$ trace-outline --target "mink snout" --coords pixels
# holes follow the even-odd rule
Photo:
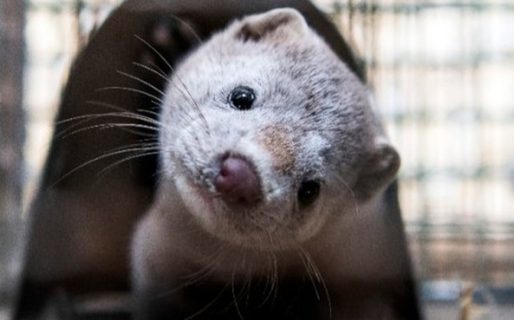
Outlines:
[[[224,201],[231,204],[250,205],[257,203],[262,197],[259,178],[253,166],[248,160],[238,156],[228,156],[222,159],[219,172],[214,181],[214,185],[216,190]]]

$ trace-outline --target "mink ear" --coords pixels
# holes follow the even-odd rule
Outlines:
[[[360,200],[366,200],[370,198],[380,190],[389,184],[394,178],[400,166],[400,158],[396,150],[387,142],[382,140],[382,141],[376,143],[374,148],[361,170],[355,187],[356,195]]]
[[[294,35],[304,35],[308,29],[307,23],[303,17],[296,9],[286,8],[282,8],[269,11],[265,13],[253,15],[245,18],[240,22],[238,29],[236,32],[236,38],[246,41],[260,41],[261,39],[268,38],[282,39]]]

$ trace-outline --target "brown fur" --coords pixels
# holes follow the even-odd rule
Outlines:
[[[274,169],[286,173],[290,171],[294,165],[296,151],[294,147],[294,144],[291,140],[286,127],[276,126],[271,126],[264,128],[260,133],[261,137],[261,142],[264,148],[267,149],[272,156]]]
[[[18,317],[33,316],[41,313],[52,292],[59,291],[74,296],[84,294],[97,294],[112,290],[128,290],[128,248],[135,221],[145,213],[150,206],[158,203],[160,199],[154,199],[154,181],[147,179],[155,176],[156,165],[154,161],[134,160],[116,167],[101,179],[96,174],[114,162],[110,159],[102,159],[64,177],[67,173],[90,160],[107,153],[114,148],[122,147],[138,142],[136,135],[125,131],[90,130],[64,139],[54,139],[38,195],[31,208],[31,227],[24,281]],[[143,97],[126,92],[97,90],[106,87],[133,87],[149,89],[121,76],[115,71],[133,71],[133,62],[146,61],[143,57],[153,53],[134,34],[149,40],[148,31],[161,19],[169,21],[176,33],[160,47],[159,41],[153,44],[164,52],[167,60],[173,65],[198,44],[191,34],[191,25],[199,39],[205,39],[238,17],[279,7],[293,7],[299,10],[309,23],[324,39],[336,54],[362,80],[364,75],[346,43],[331,23],[308,1],[280,0],[245,1],[237,0],[224,0],[212,5],[212,1],[203,0],[191,1],[168,0],[152,1],[128,0],[123,3],[94,35],[75,63],[64,92],[57,121],[90,114],[105,114],[113,111],[87,101],[107,102],[134,112],[141,108],[152,110],[153,104]],[[398,253],[398,260],[404,259],[403,268],[408,265],[399,210],[392,210],[394,231],[390,231],[391,240]],[[411,274],[409,269],[402,269],[402,280],[393,280],[409,310],[416,310]],[[166,83],[155,75],[147,79],[162,89]],[[95,126],[106,122],[101,119],[94,119],[86,124]],[[395,202],[396,194],[392,193],[387,203]],[[284,159],[290,158],[291,150],[280,156]],[[253,29],[253,36],[247,39],[254,41],[259,38]],[[150,269],[158,269],[163,266],[157,262]],[[176,21],[187,21],[187,28],[183,24]],[[149,58],[158,63],[163,63],[159,59]],[[183,248],[185,252],[192,252],[191,248]],[[299,51],[297,59],[304,58]],[[285,160],[279,164],[284,165],[289,162]],[[57,127],[56,135],[62,131]]]

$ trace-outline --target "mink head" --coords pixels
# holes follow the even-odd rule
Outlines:
[[[382,139],[379,126],[371,110],[365,86],[360,81],[308,25],[300,13],[292,9],[276,9],[265,13],[246,17],[235,22],[202,45],[182,62],[170,80],[162,107],[160,137],[163,183],[173,183],[189,212],[204,229],[220,239],[244,246],[272,249],[293,246],[315,237],[331,219],[354,213],[356,206],[372,198],[391,181],[400,164],[396,151]]]

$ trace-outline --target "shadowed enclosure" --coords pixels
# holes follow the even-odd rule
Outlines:
[[[418,277],[423,282],[422,295],[429,319],[457,319],[458,314],[467,319],[501,319],[511,316],[514,303],[514,253],[514,145],[511,140],[514,135],[514,5],[511,1],[339,0],[317,0],[316,4],[329,15],[359,55],[376,102],[376,108],[383,116],[390,138],[401,154],[402,166],[400,173],[401,204]],[[0,304],[10,302],[13,295],[12,287],[3,288],[7,280],[16,278],[25,210],[37,185],[53,129],[53,120],[69,67],[78,51],[87,43],[89,37],[119,2],[114,0],[22,1],[7,0],[0,3],[0,40],[8,45],[0,47],[0,250]]]

